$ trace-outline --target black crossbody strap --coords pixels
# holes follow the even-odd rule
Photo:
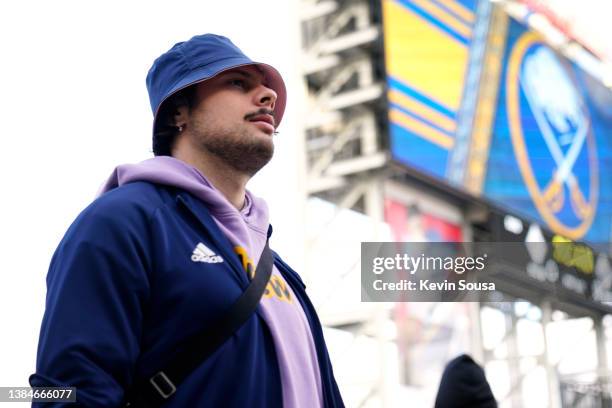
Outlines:
[[[273,256],[267,240],[258,263],[254,277],[247,288],[226,313],[208,329],[190,338],[183,345],[182,349],[164,368],[145,380],[137,381],[129,392],[126,406],[133,407],[155,407],[161,405],[176,392],[177,388],[184,379],[198,366],[235,333],[249,318],[254,312],[264,292],[272,272],[273,262]]]

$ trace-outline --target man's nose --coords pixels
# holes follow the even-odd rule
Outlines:
[[[274,109],[275,103],[277,99],[277,93],[272,89],[264,85],[259,85],[255,96],[257,105],[263,107],[267,107],[272,110]]]

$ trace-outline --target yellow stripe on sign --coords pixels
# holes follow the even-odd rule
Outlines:
[[[391,121],[413,132],[417,135],[445,149],[450,150],[454,144],[454,139],[442,133],[436,129],[413,118],[396,109],[391,109],[389,112],[389,116]]]
[[[471,37],[472,31],[470,27],[454,16],[428,0],[411,0],[411,2],[431,15],[449,27],[469,40]]]
[[[390,90],[388,93],[389,102],[395,103],[409,110],[449,132],[455,132],[456,128],[456,122],[432,108],[408,96],[401,92],[394,90]]]
[[[460,3],[454,0],[438,0],[438,2],[442,4],[470,23],[474,23],[475,19],[474,13],[470,10],[466,8]]]
[[[453,111],[457,111],[460,105],[468,58],[468,48],[463,45],[411,11],[391,0],[383,0],[385,48],[387,74],[395,77],[408,84],[419,92]]]

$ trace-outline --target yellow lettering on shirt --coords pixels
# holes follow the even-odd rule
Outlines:
[[[248,255],[247,251],[243,247],[239,246],[234,246],[234,250],[240,259],[243,267],[247,273],[250,279],[254,278],[255,271],[255,267],[253,261]]]
[[[263,297],[267,299],[272,298],[276,298],[289,303],[293,303],[293,299],[290,291],[285,281],[280,276],[272,275],[266,286]],[[255,266],[253,260],[248,255],[247,251],[242,246],[235,246],[234,250],[240,259],[243,267],[250,279],[253,279],[255,275]]]

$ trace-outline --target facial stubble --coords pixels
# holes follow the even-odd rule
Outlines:
[[[250,125],[246,122],[242,125],[230,127],[214,126],[206,126],[205,124],[194,122],[192,128],[192,132],[194,135],[198,147],[204,149],[218,157],[231,167],[240,172],[253,176],[270,161],[273,156],[274,150],[274,145],[270,135],[268,139],[256,134],[257,129],[249,129]]]

